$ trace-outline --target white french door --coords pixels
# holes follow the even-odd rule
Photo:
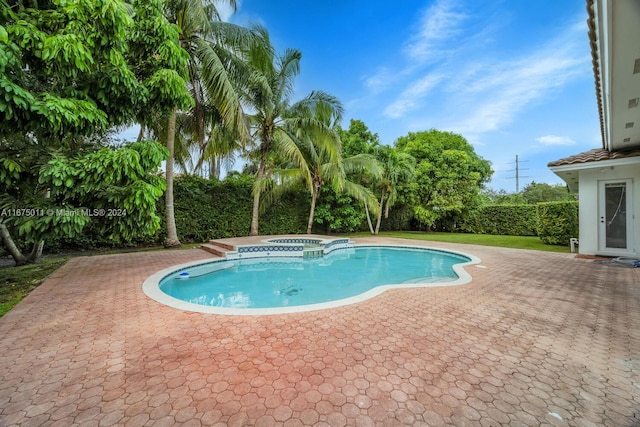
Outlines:
[[[599,181],[599,209],[598,213],[599,219],[599,232],[598,236],[599,246],[599,253],[606,255],[632,255],[634,246],[633,242],[632,183],[631,179],[623,180]]]

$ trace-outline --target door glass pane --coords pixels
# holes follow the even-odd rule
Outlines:
[[[611,248],[619,248],[623,249],[627,248],[627,237],[626,188],[626,184],[621,183],[617,184],[607,184],[605,187],[606,219],[606,247]]]

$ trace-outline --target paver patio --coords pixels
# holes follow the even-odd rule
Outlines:
[[[456,249],[478,256],[483,264],[467,267],[474,281],[459,287],[398,289],[358,304],[323,311],[271,316],[225,316],[178,311],[147,298],[140,289],[144,279],[154,272],[174,264],[212,257],[200,249],[73,258],[0,321],[0,425],[84,425],[248,425],[253,426],[338,425],[476,425],[487,426],[512,425],[628,426],[640,424],[640,269],[610,267],[564,254],[389,239],[362,238],[359,242],[399,243]]]

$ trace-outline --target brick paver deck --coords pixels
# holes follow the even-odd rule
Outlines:
[[[467,267],[474,281],[464,286],[394,290],[359,304],[321,311],[283,315],[242,317],[183,312],[160,304],[144,296],[140,285],[149,274],[171,265],[211,257],[201,249],[73,258],[0,321],[0,425],[122,426],[165,425],[248,425],[253,426],[338,425],[446,425],[515,426],[519,425],[630,426],[640,422],[640,270],[605,266],[569,255],[473,246],[429,243],[429,246],[462,250],[482,258],[482,265]]]

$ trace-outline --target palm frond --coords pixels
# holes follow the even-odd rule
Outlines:
[[[370,212],[376,216],[380,215],[380,208],[377,200],[375,196],[371,190],[359,184],[355,183],[351,181],[345,181],[344,186],[344,194],[349,195],[349,196],[366,204]]]
[[[365,172],[373,177],[373,178],[378,179],[383,176],[384,170],[383,166],[373,155],[363,154],[357,154],[359,155],[352,156],[343,160],[344,167],[346,174],[357,174],[361,172]]]
[[[216,55],[210,44],[204,41],[200,41],[198,46],[197,53],[198,58],[202,65],[202,74],[201,78],[209,96],[210,102],[215,105],[225,121],[230,126],[243,132],[249,132],[244,128],[243,113],[239,99],[234,86],[227,73],[225,68],[218,55]]]

